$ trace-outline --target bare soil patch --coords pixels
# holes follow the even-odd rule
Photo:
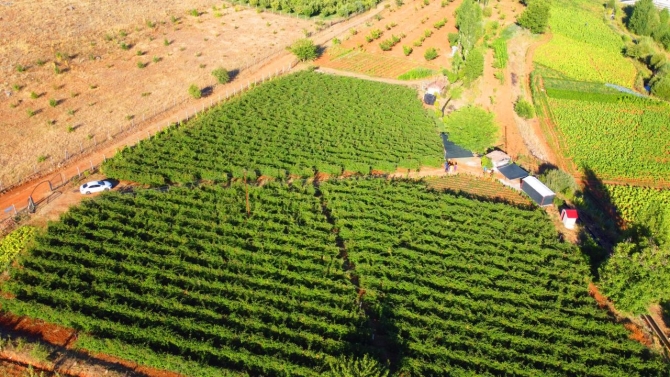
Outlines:
[[[182,103],[209,103],[227,90],[225,86],[216,86],[211,71],[220,66],[234,72],[276,51],[282,51],[290,42],[303,36],[303,29],[314,31],[314,22],[229,6],[221,10],[222,3],[198,1],[185,3],[157,0],[129,5],[122,2],[103,3],[69,2],[57,0],[47,4],[31,2],[15,2],[4,8],[3,26],[0,30],[1,87],[0,104],[0,182],[5,187],[37,170],[57,163],[66,157],[107,139],[124,127],[142,121]],[[187,91],[190,84],[197,84],[210,98],[198,101],[189,98]],[[229,86],[239,87],[245,78],[238,75]],[[187,9],[198,9],[201,14],[197,17],[187,14]],[[18,64],[26,68],[22,73],[16,69]],[[63,73],[55,74],[54,63]],[[130,47],[122,50],[121,43]]]

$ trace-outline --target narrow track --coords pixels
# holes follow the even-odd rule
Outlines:
[[[643,321],[647,324],[658,337],[663,345],[665,351],[664,356],[666,360],[670,360],[669,353],[670,355],[670,341],[660,328],[653,318],[650,315],[644,314],[641,316]]]

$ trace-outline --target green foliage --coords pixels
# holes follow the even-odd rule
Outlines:
[[[400,80],[416,80],[428,77],[435,75],[435,71],[425,68],[418,67],[420,68],[415,68],[397,77]]]
[[[578,186],[573,176],[561,170],[557,169],[552,169],[537,177],[541,181],[554,192],[566,194],[572,194],[578,190]]]
[[[670,124],[670,104],[643,99],[625,95],[585,94],[573,92],[571,98],[566,99],[564,95],[556,96],[554,91],[547,90],[549,105],[559,132],[559,137],[566,148],[564,152],[579,166],[587,166],[603,179],[629,178],[636,179],[670,179],[670,165],[664,162],[667,152],[664,145],[657,140],[667,140]]]
[[[655,96],[670,102],[670,77],[667,73],[662,75],[658,75],[653,78],[650,82],[651,88],[651,93]]]
[[[515,104],[514,109],[517,115],[525,119],[530,119],[535,117],[535,110],[532,104],[528,101],[520,97]]]
[[[77,345],[91,352],[103,352],[144,365],[192,376],[353,376],[388,377],[388,368],[409,376],[443,375],[447,373],[491,375],[593,375],[594,366],[577,360],[597,360],[598,367],[616,376],[664,376],[668,370],[662,359],[628,337],[628,331],[595,305],[588,295],[583,278],[590,272],[580,253],[572,244],[559,242],[554,226],[543,211],[475,200],[427,189],[421,182],[379,179],[341,179],[322,182],[316,187],[296,180],[289,186],[271,182],[260,188],[239,183],[188,188],[171,187],[169,191],[137,190],[132,196],[115,192],[80,204],[51,225],[2,286],[7,294],[0,296],[3,310],[78,330]],[[403,351],[386,366],[375,361],[374,355],[398,351],[393,337],[382,351],[371,346],[371,337],[381,334],[399,334]],[[476,344],[477,352],[463,350],[463,344]],[[347,248],[347,261],[340,256],[340,244]]]
[[[371,180],[333,180],[323,184],[321,188],[347,249],[348,258],[355,270],[371,318],[375,323],[392,325],[394,334],[408,334],[402,338],[401,376],[479,375],[496,376],[522,374],[537,376],[594,375],[593,367],[573,360],[595,359],[614,376],[650,375],[661,376],[668,370],[659,356],[652,356],[646,347],[629,339],[629,332],[621,325],[611,320],[607,311],[598,308],[588,295],[584,281],[589,272],[580,251],[568,243],[560,243],[553,225],[541,210],[522,210],[510,206],[470,200],[432,192],[426,193],[410,182]],[[477,353],[463,349],[463,343],[477,343]],[[593,344],[595,348],[573,346],[583,341]],[[505,343],[505,357],[501,355],[500,341]]]
[[[36,232],[36,228],[29,226],[21,226],[21,227],[13,231],[0,240],[0,270],[4,271],[12,262],[20,251],[24,250],[33,239]]]
[[[315,171],[337,175],[344,171],[368,174],[371,169],[393,172],[400,168],[416,169],[422,166],[441,166],[442,149],[434,119],[424,111],[414,91],[404,87],[315,73],[303,72],[271,81],[239,98],[198,117],[189,127],[176,129],[152,139],[138,148],[126,150],[102,166],[109,177],[128,179],[146,184],[160,185],[169,182],[187,183],[200,179],[215,181],[227,181],[230,176],[237,178],[243,177],[245,168],[252,175],[257,173],[282,179],[289,176],[312,177]]]
[[[225,68],[221,67],[218,68],[212,71],[212,75],[216,78],[219,84],[225,84],[229,82],[230,80],[230,76],[228,72]]]
[[[380,43],[380,49],[384,51],[388,51],[392,49],[396,44],[400,42],[401,38],[394,35],[392,35],[390,39],[385,40]]]
[[[469,106],[457,110],[448,115],[444,120],[445,131],[449,136],[449,140],[464,148],[480,154],[484,154],[496,142],[500,128],[494,122],[494,114],[479,107]]]
[[[188,91],[189,95],[195,99],[200,99],[202,95],[201,89],[195,84],[191,84],[188,89]]]
[[[475,80],[483,75],[484,69],[484,56],[481,50],[479,48],[471,51],[466,60],[463,70],[463,78],[466,85],[470,84]]]
[[[413,48],[409,46],[404,45],[403,48],[403,52],[405,56],[409,56],[413,51]]]
[[[652,0],[638,0],[635,4],[627,25],[630,30],[639,35],[650,36],[655,29],[659,26],[660,22],[659,13]]]
[[[569,78],[582,81],[607,82],[630,87],[635,80],[636,70],[632,62],[624,57],[621,52],[624,47],[624,43],[619,35],[603,20],[601,8],[594,9],[594,3],[584,0],[552,0],[553,4],[549,22],[553,36],[550,41],[538,47],[534,56],[534,61],[552,69],[560,72]]]
[[[508,61],[507,40],[504,38],[498,38],[491,44],[494,54],[494,58],[493,67],[501,69],[506,67]]]
[[[610,185],[606,185],[605,188],[610,199],[623,220],[630,224],[646,227],[653,238],[655,243],[662,246],[667,245],[670,241],[670,190],[662,190],[636,186]]]
[[[527,7],[518,19],[518,24],[536,34],[544,33],[549,21],[551,5],[551,0],[530,0]]]
[[[458,44],[459,34],[457,33],[448,33],[448,39],[450,46],[455,46]]]
[[[58,105],[58,101],[56,99],[52,98],[50,99],[49,100],[49,106],[52,107],[56,107]]]
[[[646,313],[650,304],[657,303],[662,300],[670,300],[670,269],[667,261],[670,256],[668,250],[664,251],[653,245],[641,246],[637,244],[627,242],[618,244],[609,259],[599,269],[600,280],[599,284],[602,288],[602,292],[615,302],[618,310],[634,314]]]
[[[447,18],[444,18],[440,20],[433,24],[434,28],[439,30],[440,29],[445,26],[447,22]]]
[[[481,7],[472,0],[463,0],[463,1],[456,11],[456,25],[459,31],[459,41],[461,45],[463,57],[467,59],[468,55],[483,34],[482,15]]]
[[[310,61],[316,59],[318,54],[317,47],[312,40],[307,38],[303,38],[298,40],[291,45],[290,49],[293,54],[302,61]]]
[[[482,167],[487,169],[491,169],[493,168],[493,164],[492,160],[488,157],[486,156],[482,156],[481,159],[481,163]]]
[[[424,54],[424,58],[428,61],[436,59],[438,56],[437,50],[435,48],[431,47],[427,49]]]
[[[388,377],[389,373],[388,369],[380,364],[378,361],[364,354],[363,358],[354,358],[340,357],[337,361],[329,363],[330,371],[324,374],[324,377]]]

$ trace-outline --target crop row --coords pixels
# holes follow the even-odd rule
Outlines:
[[[596,309],[583,284],[583,276],[587,274],[578,250],[557,240],[554,230],[539,212],[497,204],[467,200],[433,192],[427,192],[408,182],[367,181],[330,181],[320,187],[342,237],[369,307],[368,314],[384,325],[380,329],[403,357],[402,371],[409,375],[447,375],[467,372],[488,375],[558,375],[631,376],[661,375],[664,367],[658,358],[650,360],[644,347],[628,340],[625,329],[609,320],[606,313]]]
[[[380,83],[306,72],[302,72],[269,83],[252,91],[239,99],[213,110],[185,127],[170,129],[149,142],[142,142],[136,147],[122,151],[119,156],[107,162],[102,168],[108,176],[147,184],[184,183],[198,180],[225,181],[230,177],[253,177],[267,176],[285,178],[291,175],[305,177],[320,173],[339,175],[346,171],[367,174],[372,170],[392,172],[401,167],[415,169],[421,166],[439,166],[442,158],[436,126],[433,119],[424,111],[412,90]]]

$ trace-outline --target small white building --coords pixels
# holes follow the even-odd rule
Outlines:
[[[561,212],[561,220],[566,228],[569,229],[574,229],[574,227],[578,218],[578,213],[576,209],[563,209]]]

